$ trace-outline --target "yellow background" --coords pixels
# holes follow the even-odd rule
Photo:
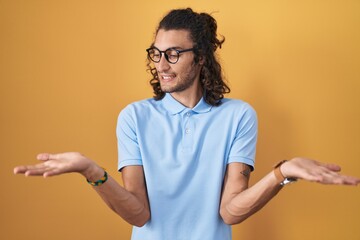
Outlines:
[[[339,163],[347,174],[360,176],[360,2],[356,0],[330,1],[275,1],[155,0],[151,1],[39,0],[0,0],[0,121],[0,165],[1,187],[0,210],[0,238],[8,240],[119,239],[130,239],[131,227],[109,210],[81,176],[74,174],[46,179],[15,176],[11,172],[15,165],[36,163],[35,154],[42,152],[79,151],[94,159],[120,181],[120,174],[116,172],[117,156],[115,130],[117,114],[126,105],[133,101],[153,96],[148,84],[149,76],[145,70],[146,49],[152,41],[155,28],[158,22],[169,9],[190,6],[199,11],[213,12],[219,26],[219,33],[227,38],[219,54],[232,91],[229,97],[243,99],[253,105],[259,116],[259,138],[256,170],[252,175],[252,183],[264,176],[276,161],[295,156],[308,156],[322,161]],[[359,240],[360,187],[322,186],[301,181],[286,188],[262,210],[243,223],[234,227],[234,239],[259,240],[305,239],[328,240]]]

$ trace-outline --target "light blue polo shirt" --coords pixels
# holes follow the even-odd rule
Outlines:
[[[211,106],[201,99],[197,105],[192,109],[187,108],[175,100],[169,93],[161,100],[149,99],[133,103],[124,108],[119,115],[117,128],[119,171],[124,167],[132,165],[142,165],[144,170],[151,212],[151,219],[142,227],[133,227],[132,240],[231,240],[231,227],[224,223],[219,213],[222,186],[227,164],[233,162],[241,162],[254,167],[255,152],[257,135],[257,122],[256,113],[250,105],[240,100],[228,99],[223,99],[221,106]]]

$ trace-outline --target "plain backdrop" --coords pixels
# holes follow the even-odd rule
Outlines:
[[[150,76],[146,71],[146,49],[152,42],[157,23],[172,8],[191,7],[195,10],[212,13],[218,22],[218,32],[227,39],[218,53],[232,91],[227,97],[242,99],[248,102],[256,109],[259,119],[259,137],[255,171],[250,179],[252,184],[269,172],[277,161],[297,156],[306,156],[325,162],[338,162],[346,174],[360,176],[360,2],[356,0],[331,1],[319,0],[290,1],[190,0],[117,1],[113,0],[0,0],[0,172],[1,186],[0,209],[0,238],[5,240],[129,239],[132,227],[107,208],[81,175],[72,174],[46,179],[13,175],[13,166],[36,163],[35,156],[41,152],[79,151],[96,161],[121,183],[121,175],[117,171],[117,155],[115,129],[117,116],[121,109],[131,102],[152,97],[152,91],[148,83]],[[301,181],[286,188],[262,210],[243,223],[234,227],[234,239],[259,240],[305,240],[359,240],[360,187],[324,186]]]

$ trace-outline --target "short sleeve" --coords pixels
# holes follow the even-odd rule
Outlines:
[[[255,111],[250,105],[246,104],[245,109],[241,112],[241,116],[239,116],[236,130],[236,134],[231,146],[230,152],[227,163],[237,162],[241,162],[246,164],[252,167],[252,171],[254,169],[256,148],[258,127],[257,116]]]
[[[129,105],[121,111],[118,117],[117,125],[116,129],[118,152],[118,169],[120,172],[123,167],[133,165],[142,165],[141,154],[139,146],[137,137],[136,124],[136,120],[133,108]]]

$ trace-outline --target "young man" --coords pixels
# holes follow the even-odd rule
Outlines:
[[[215,19],[205,13],[198,14],[189,9],[172,10],[160,23],[157,29],[154,43],[147,49],[149,62],[148,66],[152,75],[151,83],[156,97],[131,104],[119,114],[117,130],[119,154],[119,169],[122,173],[124,187],[120,185],[93,161],[78,153],[40,154],[37,158],[43,162],[32,166],[19,166],[13,170],[16,174],[52,176],[70,172],[77,172],[85,176],[109,207],[129,223],[134,225],[132,240],[170,240],[182,239],[231,240],[231,225],[240,223],[260,209],[280,191],[284,183],[300,179],[327,184],[339,184],[358,185],[360,179],[339,175],[340,166],[329,164],[323,164],[313,160],[302,158],[297,158],[277,164],[274,170],[253,186],[248,188],[249,176],[254,167],[255,151],[257,132],[257,123],[255,111],[244,101],[223,98],[224,94],[230,91],[222,79],[221,68],[216,59],[215,51],[224,41],[217,38],[217,27]]]

